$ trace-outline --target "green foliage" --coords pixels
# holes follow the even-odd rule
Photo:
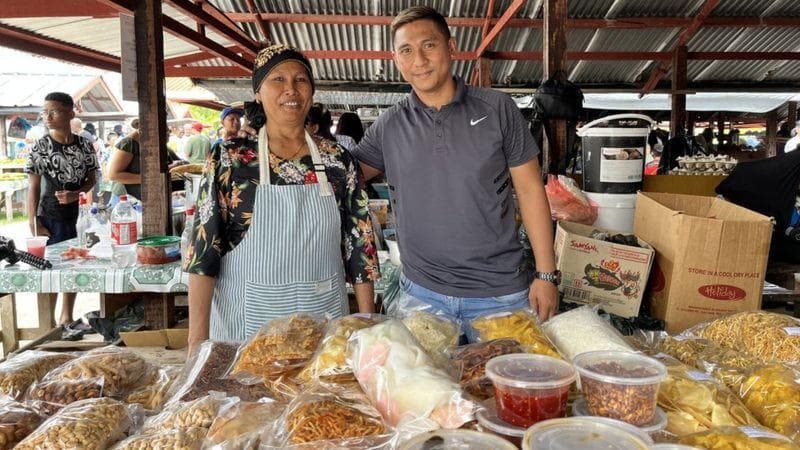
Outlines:
[[[189,105],[189,112],[192,117],[206,126],[210,126],[212,131],[221,128],[221,122],[219,118],[221,111],[193,105]]]

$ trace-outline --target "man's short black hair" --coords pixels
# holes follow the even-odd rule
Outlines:
[[[71,96],[65,93],[61,92],[52,92],[47,94],[44,101],[53,101],[61,103],[64,107],[70,110],[74,109],[74,102]]]
[[[404,25],[421,20],[432,20],[436,26],[447,41],[451,38],[451,34],[445,18],[435,9],[429,6],[423,5],[417,5],[408,8],[400,12],[393,20],[390,25],[392,35],[393,39],[398,29]]]

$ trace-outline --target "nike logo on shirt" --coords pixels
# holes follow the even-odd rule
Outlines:
[[[478,119],[471,119],[470,122],[470,126],[474,126],[476,125],[487,118],[489,116],[484,116]]]

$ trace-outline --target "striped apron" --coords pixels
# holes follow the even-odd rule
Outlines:
[[[241,341],[258,330],[267,320],[298,312],[327,313],[337,317],[347,314],[348,306],[341,248],[341,221],[338,206],[315,143],[306,132],[306,140],[313,162],[318,184],[273,186],[270,182],[266,127],[262,127],[259,133],[260,182],[257,191],[250,227],[240,243],[222,258],[220,272],[216,281],[212,303],[210,326],[210,339]]]

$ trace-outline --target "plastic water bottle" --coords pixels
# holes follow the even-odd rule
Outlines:
[[[78,246],[84,248],[87,246],[86,233],[90,226],[90,213],[88,204],[88,200],[85,193],[81,192],[79,195],[79,202],[78,217],[76,223],[76,231],[78,242]]]
[[[191,206],[186,211],[185,223],[181,238],[181,247],[182,265],[185,266],[188,261],[189,247],[191,244],[194,221],[195,206]]]
[[[136,244],[138,239],[137,228],[137,215],[127,198],[127,195],[122,195],[112,212],[111,219],[111,232],[113,244],[121,245]]]

